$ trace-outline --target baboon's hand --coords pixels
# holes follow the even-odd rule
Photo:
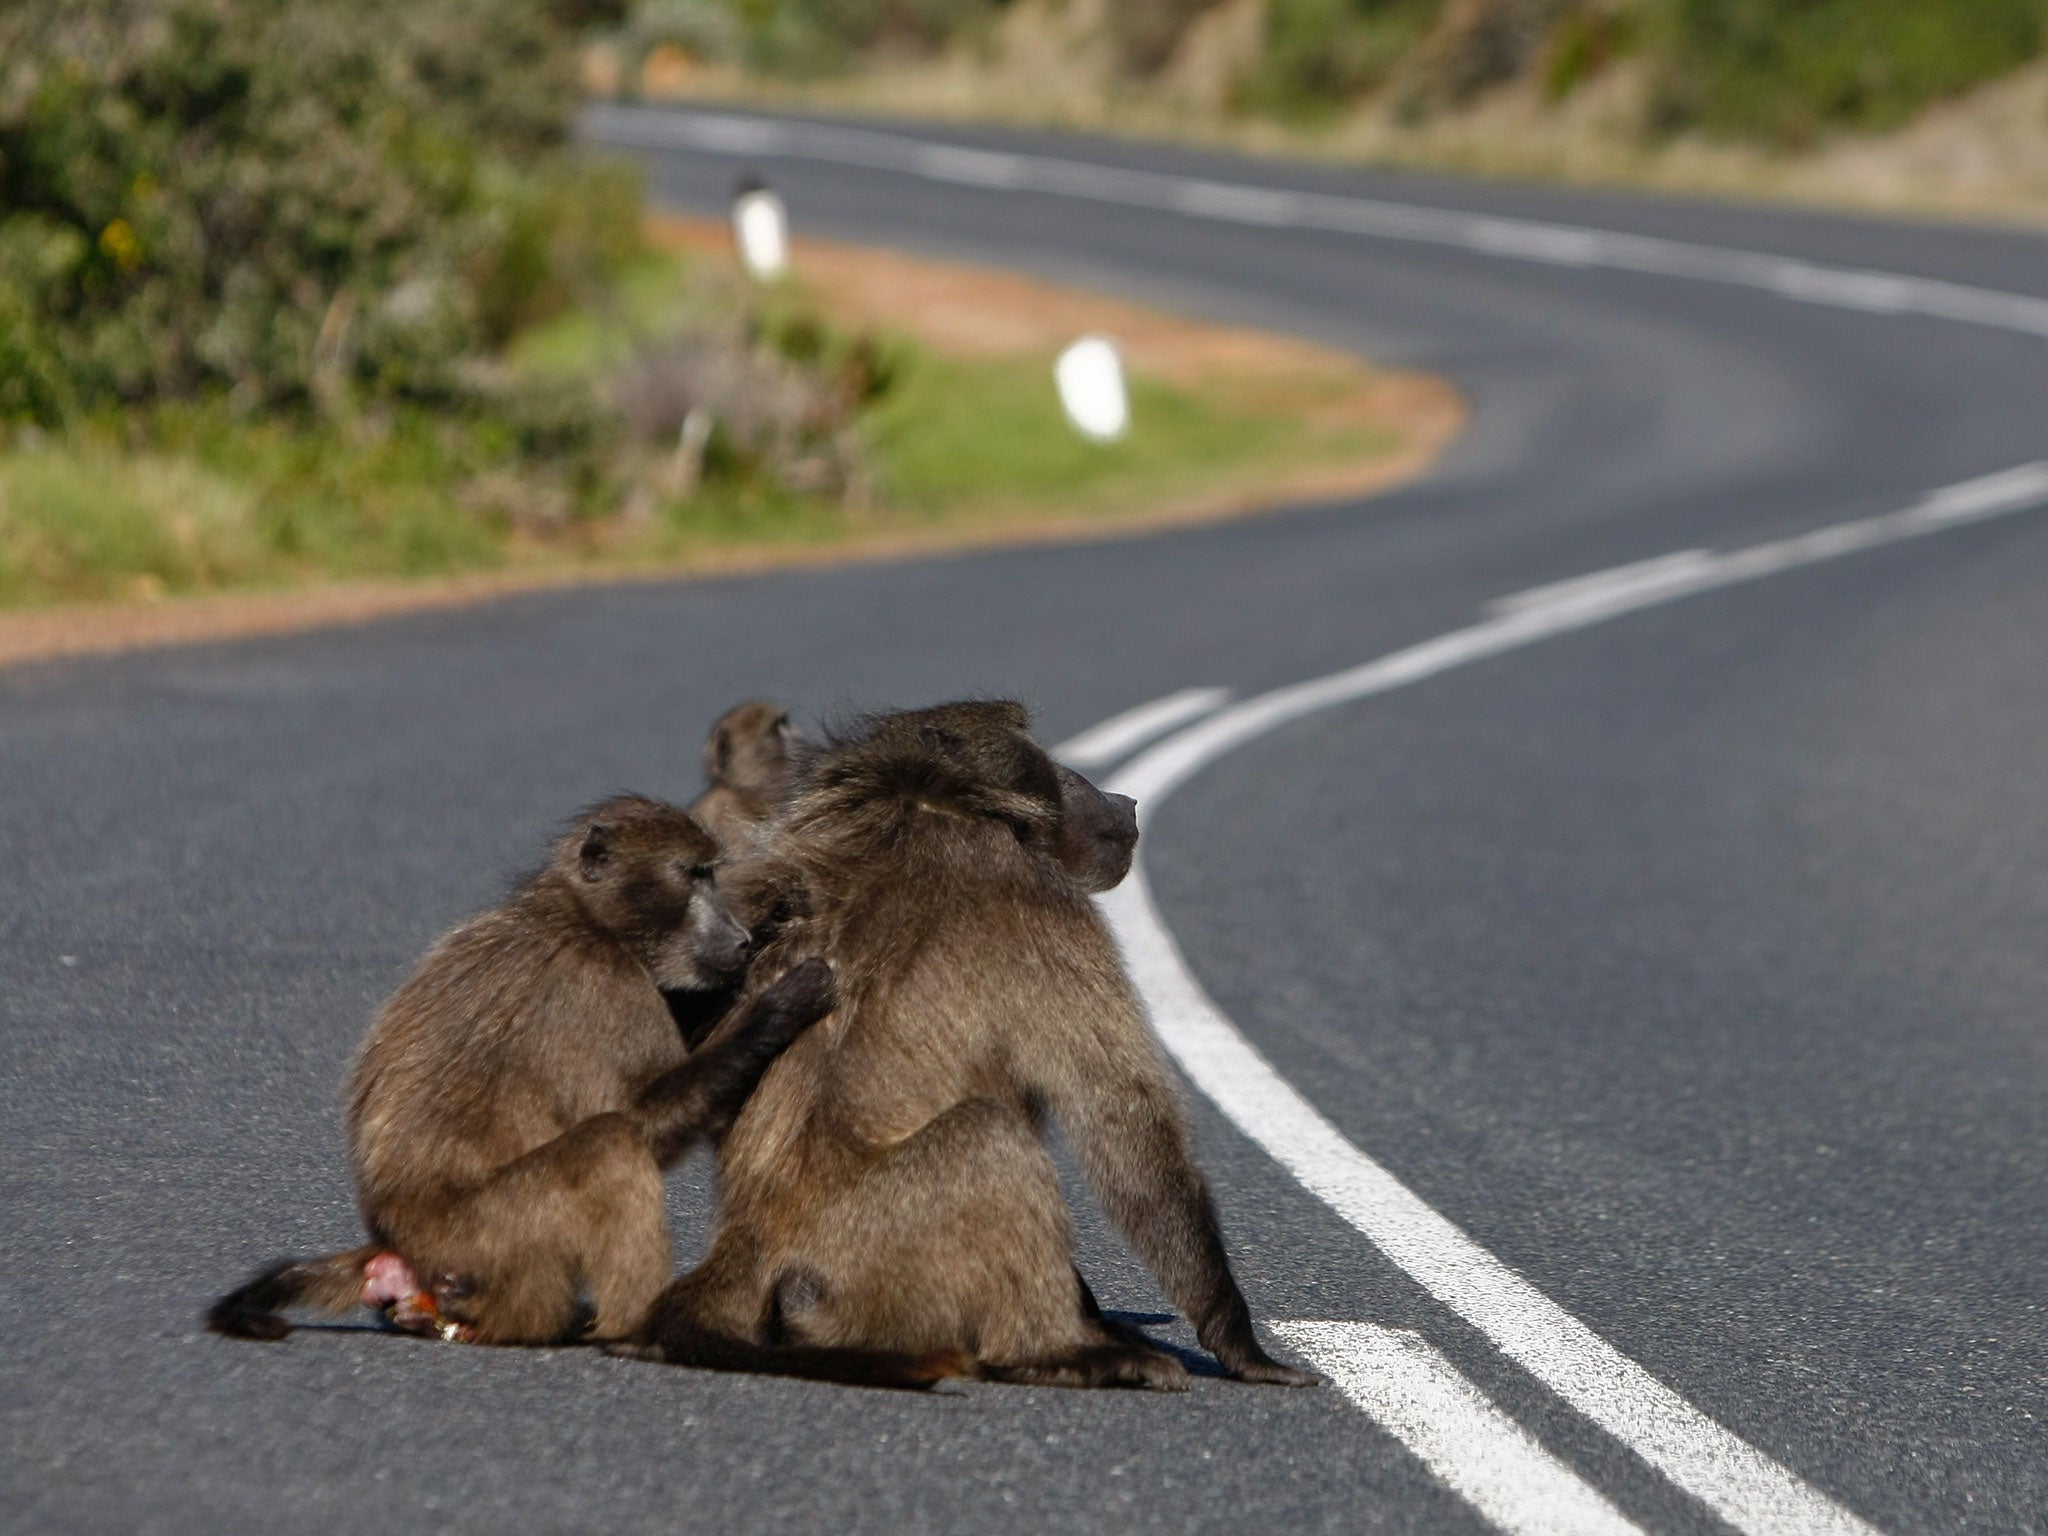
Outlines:
[[[830,965],[823,958],[813,958],[793,967],[776,980],[762,995],[769,1030],[785,1041],[792,1040],[837,1007],[835,979]]]
[[[1254,1343],[1229,1352],[1229,1358],[1219,1356],[1219,1361],[1233,1379],[1253,1384],[1265,1384],[1295,1387],[1318,1385],[1321,1379],[1313,1373],[1273,1361]]]

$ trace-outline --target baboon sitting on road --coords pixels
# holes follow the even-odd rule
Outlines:
[[[1067,1212],[1043,1138],[1048,1115],[1057,1115],[1101,1203],[1226,1370],[1243,1380],[1303,1385],[1314,1378],[1271,1360],[1256,1339],[1159,1050],[1089,893],[1113,887],[1127,872],[1137,837],[1132,804],[1055,765],[1027,734],[1028,715],[1016,704],[970,703],[891,715],[822,750],[768,836],[768,850],[799,872],[810,906],[774,948],[833,961],[839,1006],[772,1066],[721,1146],[723,1200],[709,1257],[667,1289],[622,1354],[701,1366],[818,1374],[809,1358],[837,1347],[898,1352],[941,1374],[961,1357],[984,1378],[1058,1385],[1185,1387],[1186,1368],[1130,1330],[1101,1317],[1072,1263]]]
[[[218,1332],[275,1339],[289,1330],[279,1310],[295,1303],[334,1313],[370,1304],[407,1329],[496,1344],[618,1337],[634,1328],[673,1270],[660,1171],[700,1138],[722,1135],[769,1062],[832,1005],[831,973],[821,960],[794,967],[760,988],[688,1053],[659,991],[727,986],[745,968],[752,940],[716,887],[712,839],[678,807],[629,795],[595,806],[557,843],[551,862],[501,906],[457,928],[431,951],[371,1027],[346,1095],[348,1141],[369,1244],[328,1258],[273,1266],[215,1305],[208,1321]]]

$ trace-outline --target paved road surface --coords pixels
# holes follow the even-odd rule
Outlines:
[[[0,674],[0,1195],[4,1529],[31,1531],[1123,1530],[2025,1532],[2048,1528],[2048,515],[2028,474],[1925,503],[1928,493],[2048,457],[2047,245],[2035,237],[1245,161],[1089,140],[610,113],[592,131],[645,156],[665,201],[712,211],[742,168],[767,171],[809,231],[997,262],[1445,370],[1471,395],[1475,425],[1434,476],[1397,496],[1128,541],[658,587],[553,593],[349,630]],[[702,727],[732,698],[768,692],[811,712],[992,690],[1034,699],[1050,740],[1193,686],[1237,699],[1122,770],[1150,799],[1144,878],[1117,909],[1170,1038],[1216,1095],[1190,1097],[1252,1306],[1338,1379],[1306,1393],[1201,1381],[1187,1398],[980,1388],[915,1399],[641,1367],[575,1352],[472,1352],[340,1329],[261,1349],[200,1334],[200,1304],[255,1260],[353,1236],[334,1092],[367,1013],[436,930],[483,902],[564,809],[619,785],[687,795]],[[1155,1288],[1084,1206],[1082,1255],[1109,1307],[1159,1319]],[[1659,565],[1487,618],[1494,599],[1650,559]],[[1909,538],[1784,539],[1919,507]],[[707,1185],[698,1166],[674,1183],[684,1250],[702,1243]],[[1262,696],[1463,632],[1320,696]]]

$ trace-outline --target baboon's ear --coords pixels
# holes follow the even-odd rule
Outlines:
[[[603,823],[593,823],[587,830],[579,852],[579,865],[581,873],[586,880],[594,881],[600,878],[609,864],[611,853],[609,828]]]
[[[726,726],[720,725],[715,729],[709,744],[708,756],[710,760],[711,774],[714,779],[722,779],[729,770],[732,753],[732,743],[730,731]]]

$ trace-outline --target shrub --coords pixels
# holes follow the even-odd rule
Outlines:
[[[1929,102],[2015,68],[2038,54],[2048,40],[2048,6],[2041,0],[1667,0],[1656,14],[1662,59],[1657,100],[1665,126],[1699,125],[1714,131],[1801,144],[1834,124],[1873,130],[1895,125]]]
[[[1157,72],[1168,62],[1191,26],[1220,0],[1123,0],[1109,8],[1108,21],[1121,65],[1130,73],[1145,75]]]
[[[983,30],[1004,7],[1008,0],[641,0],[627,37],[640,49],[659,41],[674,41],[700,56],[725,57],[736,51],[751,65],[771,72],[795,75],[819,74],[844,69],[868,54],[924,55]]]
[[[1239,84],[1240,101],[1249,110],[1287,117],[1312,116],[1330,111],[1386,83],[1402,60],[1428,32],[1440,7],[1439,0],[1270,0],[1263,53]]]
[[[618,171],[564,170],[557,159],[577,103],[570,11],[531,0],[358,0],[346,8],[311,0],[72,0],[0,9],[0,418],[53,424],[107,407],[224,393],[239,409],[460,395],[475,358],[602,275],[637,241],[638,189]]]

